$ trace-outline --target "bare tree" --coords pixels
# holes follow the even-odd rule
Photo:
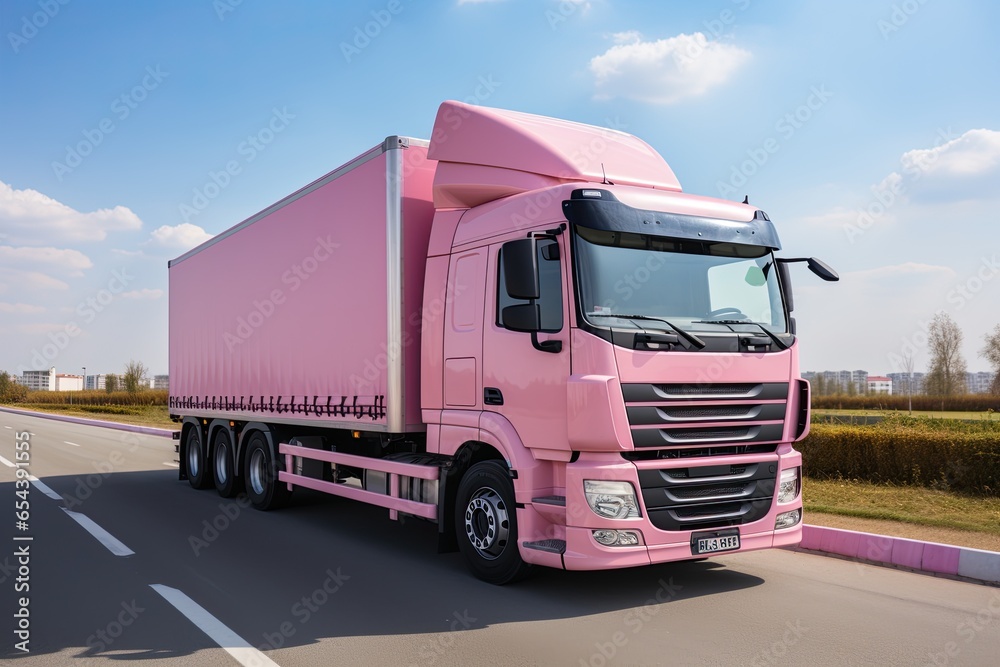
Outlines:
[[[906,372],[907,376],[908,411],[912,414],[912,394],[913,380],[914,358],[912,353],[908,351],[903,353],[901,360],[902,369]]]
[[[957,324],[947,314],[942,312],[934,316],[928,331],[928,345],[931,358],[929,371],[925,381],[926,393],[939,396],[950,396],[962,394],[966,391],[966,380],[967,366],[961,351],[963,335]]]
[[[119,389],[119,377],[115,374],[110,373],[105,375],[105,389],[107,393],[113,393]]]
[[[137,393],[148,386],[147,375],[148,377],[148,369],[140,362],[130,360],[126,365],[122,380],[123,387],[126,392],[133,394]]]
[[[992,332],[985,335],[985,345],[980,352],[980,356],[986,358],[993,368],[994,375],[990,389],[990,394],[1000,395],[1000,324],[997,324]]]

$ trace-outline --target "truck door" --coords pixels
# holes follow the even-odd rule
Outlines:
[[[541,319],[541,331],[536,334],[540,345],[552,349],[554,345],[545,345],[546,341],[561,342],[559,352],[538,350],[533,344],[530,333],[511,331],[501,324],[501,312],[504,307],[526,303],[509,297],[505,287],[501,257],[503,244],[489,246],[489,257],[483,351],[484,411],[493,411],[503,415],[512,423],[526,447],[565,450],[567,446],[566,419],[566,386],[570,371],[570,324],[568,304],[571,295],[566,276],[566,236],[539,239],[537,249]]]

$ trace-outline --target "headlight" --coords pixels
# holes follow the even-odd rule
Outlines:
[[[776,519],[775,528],[776,530],[793,527],[798,524],[801,519],[801,511],[797,509],[795,510],[777,515]]]
[[[800,468],[796,467],[782,470],[780,474],[778,496],[777,503],[782,504],[792,502],[798,496],[800,488]]]
[[[634,488],[630,482],[584,480],[585,494],[588,503],[595,514],[604,518],[619,519],[640,518]]]

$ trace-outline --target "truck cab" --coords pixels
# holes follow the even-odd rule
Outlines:
[[[498,581],[516,577],[527,563],[579,570],[624,567],[796,544],[801,540],[801,455],[792,447],[809,429],[809,385],[800,378],[787,263],[775,256],[781,245],[769,216],[754,206],[684,194],[668,165],[650,147],[634,137],[588,126],[447,102],[440,109],[428,157],[438,161],[434,184],[435,218],[430,237],[424,306],[448,294],[441,316],[424,319],[421,405],[427,430],[427,451],[449,456],[494,457],[501,481],[489,475],[457,494],[454,520],[460,545],[481,577]],[[818,276],[837,279],[830,268],[810,259]]]

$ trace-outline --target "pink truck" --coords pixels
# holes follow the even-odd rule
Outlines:
[[[797,544],[801,535],[801,456],[792,446],[809,432],[809,385],[799,375],[788,263],[802,261],[824,280],[838,280],[835,272],[817,259],[776,259],[779,240],[768,215],[751,205],[685,194],[668,164],[647,143],[621,132],[544,117],[447,102],[440,105],[430,142],[396,136],[169,263],[170,414],[182,424],[178,445],[181,479],[230,497],[244,490],[254,506],[265,511],[282,505],[296,486],[350,498],[438,523],[441,550],[461,550],[475,576],[498,585],[518,579],[533,565],[578,570],[620,568]]]

